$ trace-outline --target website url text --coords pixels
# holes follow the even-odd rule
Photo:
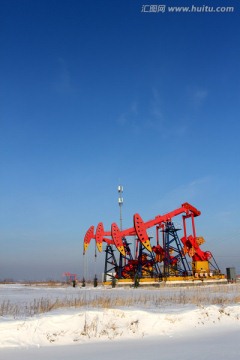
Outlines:
[[[205,5],[199,6],[191,5],[193,6],[177,6],[157,5],[142,5],[142,9],[141,12],[146,13],[163,13],[167,12],[172,13],[233,13],[235,9],[231,6],[225,6],[227,7],[219,6],[209,6]]]

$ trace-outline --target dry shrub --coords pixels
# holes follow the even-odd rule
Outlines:
[[[0,305],[0,316],[11,316],[15,317],[24,316],[32,316],[43,313],[62,308],[91,308],[104,309],[128,307],[144,307],[149,308],[156,307],[160,307],[173,304],[185,305],[190,304],[198,306],[207,305],[219,305],[223,306],[240,303],[240,284],[225,285],[217,285],[179,288],[172,291],[160,291],[163,289],[152,289],[143,293],[138,293],[138,290],[134,290],[133,296],[129,296],[127,291],[126,296],[122,294],[118,294],[113,291],[106,291],[103,297],[102,293],[91,298],[92,295],[90,290],[88,293],[89,299],[84,291],[77,297],[60,299],[48,299],[44,298],[38,299],[27,305],[23,306],[17,304],[13,304],[9,301],[3,301]],[[167,290],[165,286],[163,290]]]

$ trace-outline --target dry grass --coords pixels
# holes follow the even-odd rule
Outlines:
[[[134,307],[159,308],[163,306],[175,304],[182,305],[190,304],[198,306],[213,305],[218,305],[225,306],[233,304],[240,304],[240,284],[225,285],[205,286],[193,288],[189,287],[180,288],[176,290],[167,292],[160,289],[154,289],[141,293],[136,289],[132,291],[131,296],[127,291],[125,295],[106,290],[103,297],[102,293],[92,296],[90,291],[86,292],[91,295],[87,296],[85,291],[82,291],[79,296],[74,298],[52,299],[43,298],[35,300],[31,303],[23,306],[17,304],[13,304],[9,301],[3,301],[0,305],[0,316],[12,316],[15,318],[21,316],[33,316],[39,314],[45,313],[62,308],[82,308],[86,309],[93,308],[101,309],[120,308],[125,307],[129,308]]]
[[[7,301],[3,301],[0,305],[0,316],[5,316],[9,315],[14,317],[15,318],[19,316],[20,312],[20,307],[16,304],[12,304],[9,300]]]

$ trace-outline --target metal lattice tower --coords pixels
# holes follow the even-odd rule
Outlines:
[[[123,191],[123,186],[119,185],[118,188],[118,201],[120,212],[120,230],[122,230],[122,213],[123,199],[122,195]]]

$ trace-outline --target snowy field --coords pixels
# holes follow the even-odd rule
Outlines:
[[[240,284],[198,286],[194,287],[165,287],[148,289],[88,287],[84,288],[76,287],[47,287],[17,285],[0,285],[0,352],[2,360],[31,359],[37,360],[44,359],[95,359],[100,358],[117,360],[128,356],[134,359],[144,358],[159,359],[193,359],[197,360],[210,359],[240,359]]]

